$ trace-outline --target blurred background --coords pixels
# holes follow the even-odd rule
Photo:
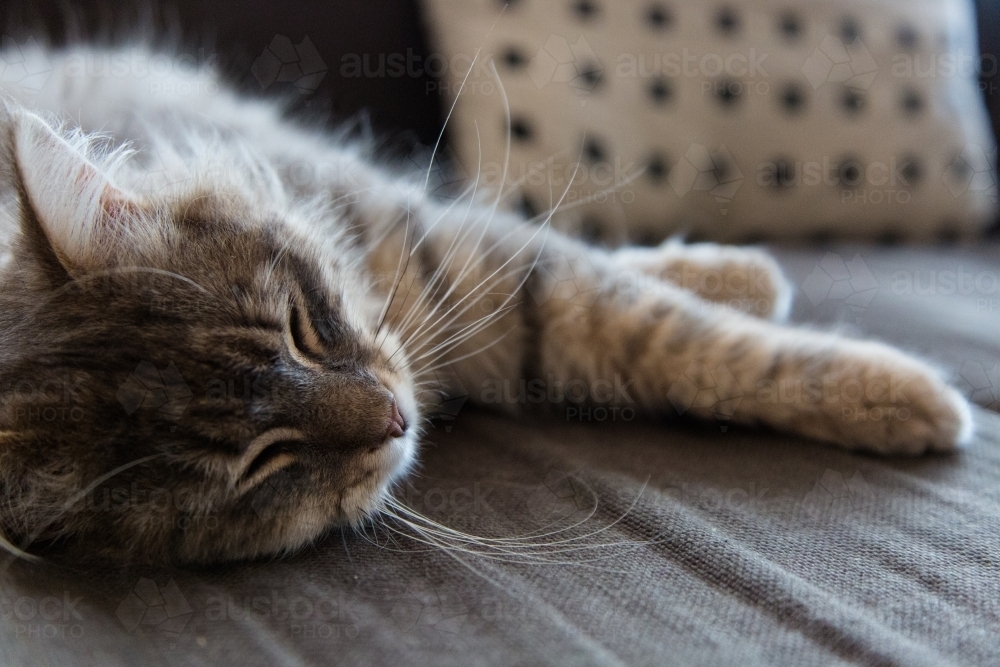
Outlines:
[[[291,6],[282,3],[223,0],[216,2],[170,2],[151,9],[132,3],[88,2],[67,3],[51,0],[36,2],[3,2],[0,14],[3,18],[2,34],[17,41],[44,34],[57,46],[75,37],[102,38],[132,34],[136,26],[150,25],[156,37],[174,35],[181,51],[210,60],[236,85],[246,93],[287,95],[295,111],[318,115],[326,114],[332,126],[361,117],[368,118],[376,134],[399,145],[416,142],[433,143],[442,124],[442,98],[425,70],[413,76],[387,78],[339,75],[344,56],[352,53],[377,59],[391,53],[427,55],[430,51],[418,3],[407,0],[343,0],[335,3],[315,1],[299,2]],[[318,67],[325,73],[306,88],[295,88],[296,76],[281,81],[255,78],[252,69],[254,63],[279,35],[298,45],[307,37],[314,48]]]
[[[1000,122],[1000,73],[997,66],[1000,4],[991,0],[971,2],[870,2],[870,14],[881,12],[890,38],[883,46],[863,3],[823,2],[802,13],[787,10],[796,3],[681,3],[650,1],[613,3],[399,0],[280,3],[178,2],[140,8],[113,2],[2,2],[4,46],[45,34],[57,46],[75,38],[100,39],[134,33],[136,26],[174,43],[198,62],[212,62],[235,86],[252,95],[283,95],[294,112],[338,126],[352,122],[359,134],[376,138],[381,157],[426,163],[426,146],[434,144],[471,59],[479,49],[478,86],[493,84],[484,62],[495,61],[509,91],[514,149],[508,175],[516,181],[560,151],[570,154],[569,164],[622,161],[632,169],[611,185],[588,183],[568,194],[584,201],[609,188],[632,200],[580,204],[563,224],[600,242],[655,241],[667,233],[738,242],[778,239],[823,240],[836,237],[932,241],[971,237],[996,228],[996,176],[989,196],[968,202],[967,172],[975,176],[985,158],[995,169],[996,149],[969,157],[964,146],[991,143],[962,129],[929,158],[918,150],[956,124],[933,108],[934,95],[954,97],[954,82],[927,91],[923,81],[905,104],[931,107],[922,126],[875,156],[862,154],[867,147],[897,133],[894,125],[833,127],[839,116],[805,125],[798,139],[792,130],[768,135],[769,119],[753,113],[753,100],[744,103],[744,118],[725,117],[714,107],[681,107],[665,120],[630,114],[630,92],[619,85],[623,58],[700,48],[711,56],[755,48],[798,77],[770,76],[769,88],[789,109],[842,93],[830,82],[810,90],[808,53],[824,48],[823,34],[843,43],[856,68],[850,38],[881,66],[874,81],[846,80],[844,105],[863,103],[857,95],[899,76],[893,68],[901,53],[914,52],[916,67],[956,50],[975,59],[975,84],[995,130]],[[834,187],[827,206],[805,187],[778,198],[744,186],[742,196],[732,195],[734,175],[781,181],[796,173],[801,161],[830,161],[842,180],[885,156],[901,164],[900,173],[922,179],[925,185],[906,194],[908,207],[836,206],[847,194]],[[507,137],[491,131],[501,123],[483,110],[504,114],[499,97],[479,95],[475,80],[469,85],[443,138],[441,160],[457,182],[485,172],[477,162],[499,160]],[[553,36],[570,46],[573,97],[560,97],[556,85],[538,85],[539,61],[551,57]],[[530,214],[545,213],[559,197],[548,197],[552,179],[521,187],[515,203]],[[545,135],[544,119],[519,117],[517,106],[545,105],[554,124],[573,128],[574,137]],[[721,103],[739,109],[740,80],[712,81]],[[669,76],[647,84],[653,98],[677,97],[678,79]],[[974,25],[944,25],[956,6],[974,7]],[[828,138],[809,155],[794,154],[804,139],[821,135]],[[629,150],[629,142],[644,148],[666,133],[674,139],[658,151]],[[798,38],[805,61],[780,49]],[[516,72],[526,71],[536,83],[519,91]],[[667,37],[660,45],[643,43],[652,29]],[[815,223],[788,225],[786,219],[808,213]],[[624,137],[593,135],[614,124]],[[921,32],[922,12],[939,37]],[[704,116],[713,137],[691,124]],[[642,26],[625,27],[623,17],[632,14]],[[687,184],[675,166],[680,164],[692,171]],[[746,134],[760,135],[757,145],[744,146]],[[766,23],[775,30],[754,32],[754,25]],[[689,20],[705,13],[708,26]],[[949,199],[943,186],[962,193]],[[916,210],[917,221],[899,221]],[[727,126],[740,135],[725,136]]]

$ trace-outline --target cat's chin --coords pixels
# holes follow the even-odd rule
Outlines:
[[[394,485],[408,474],[414,465],[419,435],[418,429],[411,427],[400,437],[392,438],[382,447],[375,451],[362,455],[358,463],[363,468],[372,472],[363,475],[360,480],[335,496],[328,505],[305,510],[290,526],[283,537],[282,551],[293,551],[313,541],[332,528],[340,526],[357,526],[379,513],[384,507]],[[407,411],[406,419],[411,425],[413,412]]]

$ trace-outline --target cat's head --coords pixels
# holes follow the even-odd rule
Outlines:
[[[0,524],[13,545],[33,549],[47,542],[64,542],[87,553],[136,560],[209,561],[284,552],[303,545],[333,525],[356,522],[377,509],[389,486],[412,462],[420,418],[406,357],[399,340],[381,321],[384,302],[372,295],[358,266],[364,255],[343,232],[320,234],[307,218],[321,213],[268,202],[281,194],[231,178],[200,176],[164,197],[135,196],[113,185],[106,167],[88,160],[82,141],[62,137],[36,116],[15,110],[5,120],[6,180],[12,185],[5,204],[14,230],[0,298]]]

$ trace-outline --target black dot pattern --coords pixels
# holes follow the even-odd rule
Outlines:
[[[796,184],[796,178],[795,165],[791,159],[783,156],[773,159],[770,164],[765,184],[778,191],[790,188]]]
[[[739,15],[733,7],[724,6],[717,11],[715,18],[715,25],[719,33],[727,36],[734,35],[740,30],[741,24],[741,20]]]
[[[670,28],[673,19],[672,14],[668,6],[658,3],[654,3],[647,7],[644,14],[644,19],[646,23],[652,30],[660,31]]]
[[[580,234],[584,240],[594,243],[601,243],[604,238],[604,223],[599,217],[592,215],[588,215],[581,220],[580,227]]]
[[[515,70],[523,68],[527,63],[527,58],[523,52],[518,48],[514,46],[509,46],[504,51],[501,58],[504,65],[510,69]]]
[[[714,94],[720,105],[727,108],[731,108],[736,106],[743,94],[744,85],[738,81],[727,79],[722,79],[715,82],[714,87]]]
[[[901,100],[901,106],[906,116],[910,117],[914,117],[920,114],[924,108],[924,100],[922,95],[917,91],[913,89],[908,89],[903,92]]]
[[[591,163],[599,163],[606,162],[608,158],[608,154],[603,142],[595,136],[589,136],[585,138],[583,146],[583,155],[585,159]]]
[[[663,183],[669,174],[669,168],[667,158],[661,153],[655,153],[648,158],[646,165],[645,176],[650,183],[658,185]]]
[[[896,28],[896,40],[900,47],[907,50],[913,50],[918,46],[919,38],[916,30],[912,25],[906,24],[902,24]]]
[[[717,155],[713,157],[713,167],[712,172],[717,181],[721,183],[729,180],[730,175],[734,174],[739,167],[733,163],[731,158],[728,158],[722,155]]]
[[[839,186],[846,188],[856,188],[862,184],[864,176],[864,171],[860,160],[854,157],[846,157],[840,161],[838,172],[839,178]]]
[[[899,172],[905,181],[905,185],[911,187],[916,186],[920,181],[923,175],[923,168],[919,157],[912,155],[908,155],[903,158],[899,168]]]
[[[657,106],[662,106],[671,99],[673,90],[669,80],[664,77],[659,77],[650,81],[647,87],[648,94],[653,104]]]
[[[866,97],[864,91],[847,87],[842,91],[841,98],[841,106],[848,115],[854,116],[859,114],[866,106]]]
[[[599,64],[590,62],[581,65],[578,70],[580,72],[574,81],[579,84],[580,88],[590,91],[597,89],[600,85],[603,79],[603,72]]]
[[[846,16],[841,19],[839,30],[840,36],[845,45],[851,45],[858,41],[861,37],[861,26],[854,17]]]
[[[796,12],[790,11],[786,11],[781,14],[778,25],[779,31],[784,38],[788,40],[795,40],[801,35],[803,28],[801,18]]]
[[[537,216],[539,212],[539,210],[533,198],[529,194],[522,193],[517,207],[518,211],[526,218],[530,220]]]
[[[535,135],[534,129],[530,120],[522,116],[513,116],[510,121],[510,133],[513,140],[524,143],[532,141]]]
[[[782,107],[788,114],[796,114],[804,110],[805,104],[805,89],[800,85],[793,82],[783,86],[780,99]]]
[[[818,43],[804,36],[817,34],[837,36],[852,60],[846,75],[841,60],[828,67],[838,67],[838,74],[821,81],[805,67],[789,79],[769,79],[767,92],[727,72],[702,80],[701,90],[715,112],[740,108],[759,109],[757,98],[764,95],[778,121],[801,123],[820,114],[835,115],[856,123],[925,117],[934,94],[933,82],[906,81],[905,77],[873,88],[864,59],[871,61],[865,30],[880,35],[888,28],[889,49],[912,51],[932,47],[942,50],[940,32],[923,33],[905,18],[870,28],[861,20],[864,16],[846,14],[825,23],[800,8],[787,5],[770,16],[773,39],[781,41],[783,50],[799,53],[805,61]],[[550,83],[536,79],[538,45],[514,34],[509,42],[500,46],[498,63],[508,72],[529,72],[539,87],[569,84],[577,94],[595,93],[594,103],[606,104],[619,87],[615,69],[603,69],[600,51],[581,57],[570,39],[574,55],[568,79],[565,59],[558,62],[561,74]],[[584,126],[579,149],[582,161],[590,165],[607,164],[612,156],[639,166],[642,174],[634,187],[647,190],[651,196],[664,196],[673,169],[690,167],[682,145],[649,146],[644,153],[629,156],[616,154],[613,129]],[[980,162],[957,152],[946,158],[919,152],[919,146],[904,147],[892,158],[899,187],[923,191],[946,184],[955,198],[968,190]],[[642,103],[669,121],[677,113],[690,113],[690,103],[682,98],[696,87],[683,85],[656,68],[638,74]],[[756,185],[777,193],[788,193],[809,185],[808,165],[816,159],[808,155],[780,154],[758,161]],[[632,16],[636,30],[646,35],[685,35],[686,13],[676,11],[678,0],[644,0]],[[871,189],[863,157],[851,152],[833,161],[833,197],[841,190],[854,190],[855,203],[864,203]],[[704,164],[697,164],[699,183],[723,185],[744,177],[745,159],[734,161],[709,140],[706,147],[711,152],[711,178],[706,178]],[[513,146],[531,150],[545,126],[544,120],[520,109],[505,125]],[[709,9],[710,28],[717,36],[738,39],[746,21],[738,5],[720,3]],[[591,24],[610,8],[609,0],[566,0],[571,21]],[[942,242],[958,238],[964,229],[960,217],[936,222],[935,233]],[[601,241],[608,232],[599,214],[584,219],[582,233],[593,241]],[[539,216],[539,209],[530,193],[522,195],[517,208],[528,218]],[[897,242],[905,228],[898,218],[882,232],[882,242]],[[832,227],[812,234],[813,241],[828,241],[836,236]],[[501,0],[500,4],[522,7],[533,0]],[[888,158],[868,155],[873,166]],[[868,130],[862,125],[852,125],[861,136]],[[746,228],[728,238],[746,238]],[[863,151],[867,144],[846,141]],[[727,197],[712,190],[717,202]],[[580,96],[583,109],[592,101]],[[754,186],[754,179],[747,179],[747,187]]]
[[[596,18],[600,11],[599,5],[593,0],[576,0],[572,6],[573,11],[580,20],[587,21]]]

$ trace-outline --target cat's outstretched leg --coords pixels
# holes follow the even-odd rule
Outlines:
[[[364,221],[362,236],[374,243],[368,260],[374,276],[386,276],[386,328],[398,331],[406,348],[405,361],[421,381],[433,381],[436,371],[448,370],[470,401],[511,410],[536,398],[569,406],[626,407],[654,412],[674,412],[747,424],[760,424],[854,449],[905,454],[954,449],[971,438],[972,420],[967,402],[928,365],[887,345],[788,327],[713,304],[677,284],[651,276],[648,281],[623,281],[624,265],[653,272],[660,266],[732,267],[737,276],[750,265],[762,267],[771,280],[771,315],[787,306],[787,285],[773,261],[761,252],[708,245],[608,252],[489,209],[434,206],[427,202],[405,207],[382,195],[360,201],[354,214]]]
[[[533,292],[543,295],[532,321],[537,323],[538,350],[534,374],[556,380],[622,388],[615,397],[651,411],[675,410],[685,414],[749,424],[756,423],[857,449],[886,453],[915,454],[930,450],[951,450],[971,438],[971,413],[965,400],[928,365],[886,345],[782,326],[727,309],[713,307],[671,283],[625,289],[615,281],[616,258],[566,245],[546,271],[540,271]],[[591,403],[601,403],[600,395],[590,391]]]
[[[679,413],[746,424],[759,424],[856,449],[892,454],[954,449],[971,438],[972,423],[968,404],[931,367],[889,346],[788,327],[717,306],[672,283],[653,278],[642,282],[623,281],[620,260],[632,251],[605,252],[566,237],[520,224],[514,219],[495,220],[485,229],[462,225],[445,215],[427,216],[426,232],[408,232],[413,220],[402,214],[369,216],[372,233],[384,224],[393,230],[376,234],[382,241],[371,257],[375,273],[392,275],[400,265],[403,269],[392,292],[388,321],[404,332],[410,366],[418,377],[446,366],[464,388],[470,401],[511,410],[538,397],[575,409],[584,406]]]
[[[761,318],[782,321],[788,317],[792,299],[792,288],[776,261],[763,250],[705,243],[687,245],[677,240],[668,240],[654,248],[627,247],[614,251],[611,255],[621,272],[619,281],[640,283],[648,277],[668,281],[706,300],[733,308]]]

